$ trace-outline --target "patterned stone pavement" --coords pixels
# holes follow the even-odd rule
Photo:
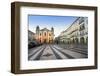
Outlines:
[[[88,56],[87,52],[85,50],[77,49],[79,48],[75,49],[77,48],[73,49],[65,49],[60,47],[60,46],[52,44],[46,44],[36,47],[33,48],[28,50],[28,60],[50,60],[63,59],[76,59],[83,58],[87,58]]]

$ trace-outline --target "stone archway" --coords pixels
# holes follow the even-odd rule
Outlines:
[[[86,44],[88,44],[88,37],[86,37]]]
[[[75,42],[74,38],[72,41],[73,45]]]
[[[78,38],[75,38],[75,43],[78,44],[79,43]]]
[[[84,44],[85,42],[84,37],[81,37],[80,40],[80,44]]]

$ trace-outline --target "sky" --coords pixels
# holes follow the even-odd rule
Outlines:
[[[29,14],[28,19],[29,30],[35,33],[36,33],[36,26],[39,26],[40,28],[41,29],[46,28],[50,30],[51,30],[51,27],[55,28],[54,29],[54,31],[55,37],[59,36],[61,32],[67,29],[78,17],[72,16],[52,16],[48,15],[50,16],[46,15],[30,15]]]

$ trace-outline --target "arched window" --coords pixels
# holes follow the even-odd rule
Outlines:
[[[41,37],[41,32],[40,35]]]

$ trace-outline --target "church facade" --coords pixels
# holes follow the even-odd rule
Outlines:
[[[36,28],[36,40],[40,43],[53,43],[54,41],[54,28],[52,26],[51,30],[50,30],[46,28],[40,29],[40,27],[38,25]]]

